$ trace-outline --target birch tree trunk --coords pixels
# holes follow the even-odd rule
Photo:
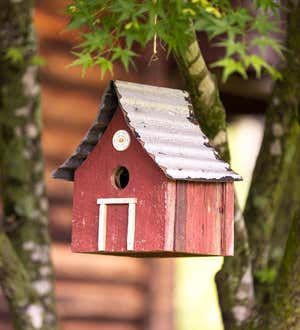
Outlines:
[[[300,137],[299,133],[300,65],[300,20],[299,1],[288,1],[289,10],[287,47],[290,51],[287,55],[287,63],[283,73],[283,81],[276,83],[268,108],[265,133],[253,178],[245,213],[248,230],[246,230],[243,216],[236,204],[235,225],[235,256],[231,258],[225,258],[223,270],[216,276],[220,303],[225,329],[231,330],[238,329],[277,329],[275,321],[270,317],[265,319],[266,309],[276,312],[276,308],[270,303],[272,294],[286,302],[288,301],[282,297],[289,293],[291,299],[296,305],[291,289],[281,293],[273,284],[276,271],[271,272],[269,268],[270,262],[278,266],[280,262],[280,253],[274,256],[273,251],[279,251],[286,240],[288,228],[294,213],[292,209],[288,214],[279,209],[284,205],[287,191],[283,189],[288,187],[289,193],[294,197],[299,189],[299,171],[294,169],[295,176],[291,177],[292,165],[297,163],[296,152]],[[215,81],[206,66],[200,50],[198,42],[195,36],[191,36],[191,43],[188,50],[177,56],[178,67],[184,77],[195,108],[195,114],[205,132],[224,157],[228,156],[228,149],[226,135],[225,111],[220,101]],[[293,261],[298,265],[297,254],[289,252],[292,248],[293,243],[289,243],[283,260],[283,265]],[[290,235],[294,236],[293,232],[298,229],[294,223]],[[255,296],[253,284],[253,272],[255,276]],[[278,214],[286,214],[278,220]],[[289,316],[293,317],[293,312],[291,307]],[[251,255],[250,255],[248,239],[251,245]],[[254,273],[252,269],[252,258],[254,263]],[[284,329],[282,317],[280,326]],[[281,291],[285,286],[278,280],[281,284]],[[285,278],[289,278],[291,271]],[[294,241],[291,237],[288,242]],[[286,271],[281,269],[280,274]],[[294,310],[295,316],[298,310]]]
[[[261,149],[257,161],[253,177],[253,183],[250,190],[245,210],[245,214],[254,264],[254,269],[256,273],[268,270],[269,261],[276,249],[276,243],[270,244],[277,231],[286,239],[291,219],[287,214],[292,214],[295,209],[295,204],[299,198],[296,193],[299,189],[299,157],[297,153],[300,138],[299,121],[300,81],[300,5],[299,1],[287,1],[288,13],[286,49],[286,63],[282,72],[283,80],[276,83],[272,93],[267,111],[266,126]],[[289,205],[289,210],[282,209],[282,205]],[[282,240],[277,243],[278,247],[286,242]],[[256,282],[259,286],[259,275]],[[281,230],[284,226],[285,232]]]
[[[36,45],[32,22],[32,1],[26,0],[21,1],[1,0],[0,5],[0,112],[0,164],[1,174],[0,179],[1,193],[3,201],[4,215],[2,230],[7,234],[1,233],[0,240],[0,263],[1,285],[8,300],[16,329],[57,329],[57,321],[54,304],[53,287],[53,269],[50,257],[50,242],[47,211],[48,207],[44,181],[44,168],[41,147],[41,127],[39,97],[39,86],[37,80],[37,68],[34,64],[34,59],[36,55]],[[12,256],[15,266],[7,269],[7,255]],[[25,313],[26,323],[22,318],[21,313]],[[26,299],[25,294],[26,290],[30,293]]]
[[[226,131],[226,116],[225,109],[220,99],[217,83],[215,79],[208,69],[203,58],[196,35],[193,35],[188,50],[176,55],[178,67],[186,83],[187,89],[191,96],[195,111],[195,115],[204,132],[224,159],[230,160],[228,143]],[[249,317],[253,311],[254,303],[254,293],[250,253],[248,243],[248,237],[243,216],[235,197],[235,256],[232,258],[225,258],[224,265],[222,271],[217,277],[218,294],[224,323],[227,329],[233,329],[239,324],[243,324]]]

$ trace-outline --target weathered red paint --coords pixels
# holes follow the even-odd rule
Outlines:
[[[176,184],[176,200],[175,223],[175,233],[174,250],[184,252],[186,249],[186,223],[187,225],[186,210],[187,205],[186,196],[187,198],[186,189],[186,182],[182,181],[178,181]]]
[[[187,190],[186,236],[186,250],[196,253],[200,250],[203,254],[212,255],[232,255],[231,250],[227,249],[230,244],[227,244],[228,236],[226,233],[227,228],[232,226],[233,220],[233,215],[224,202],[225,198],[230,200],[230,196],[228,196],[226,187],[233,184],[231,183],[198,183],[192,182],[187,184]]]
[[[112,251],[127,251],[127,232],[128,220],[127,215],[128,209],[128,205],[120,205],[109,205],[107,209],[107,223],[106,242],[106,246],[107,250]]]
[[[233,255],[234,253],[234,185],[231,181],[231,183],[224,183],[223,186],[223,197],[224,199],[222,204],[223,204],[224,211],[223,230],[223,246],[222,244],[223,251],[226,251],[226,255]]]
[[[84,162],[75,172],[75,176],[72,237],[72,251],[77,252],[98,252],[98,230],[99,206],[97,202],[97,198],[137,198],[134,250],[128,254],[149,253],[169,256],[193,254],[200,255],[233,255],[233,183],[173,181],[168,179],[163,172],[148,155],[127,124],[122,111],[118,109],[102,137]],[[106,253],[120,253],[127,254],[127,242],[128,205],[107,205]],[[114,149],[112,142],[113,134],[120,129],[127,130],[131,138],[131,143],[128,149],[120,152]],[[124,166],[128,169],[130,176],[129,182],[125,189],[118,189],[113,183],[112,177],[114,170],[119,166]]]
[[[103,136],[83,164],[76,170],[75,176],[73,212],[72,250],[76,252],[96,252],[98,248],[98,224],[99,206],[96,202],[98,198],[137,198],[136,213],[135,244],[135,250],[141,251],[164,250],[164,220],[166,203],[165,198],[167,180],[163,172],[153,161],[136,139],[126,123],[122,112],[118,109]],[[107,216],[107,247],[108,251],[124,250],[124,241],[127,237],[127,205],[109,205]],[[127,150],[120,152],[115,150],[112,145],[113,134],[120,129],[125,129],[130,133],[131,143]],[[112,183],[112,176],[114,169],[121,165],[129,169],[130,177],[129,182],[125,189],[118,189]],[[117,231],[119,235],[119,243],[112,243]],[[117,215],[118,219],[114,218],[112,211]],[[117,222],[124,222],[118,226]]]

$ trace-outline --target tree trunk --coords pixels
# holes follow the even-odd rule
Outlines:
[[[288,17],[286,46],[288,50],[286,57],[286,64],[282,72],[283,80],[276,83],[268,106],[265,131],[261,149],[258,157],[244,214],[246,221],[250,243],[250,247],[253,258],[253,266],[255,277],[255,289],[257,293],[257,299],[264,299],[265,290],[276,275],[276,267],[272,269],[268,268],[271,258],[275,262],[274,255],[281,250],[287,237],[288,230],[293,214],[293,196],[299,184],[297,177],[298,170],[292,167],[298,161],[295,157],[300,138],[299,119],[300,83],[300,64],[299,60],[300,48],[300,10],[299,1],[287,1],[289,12]],[[290,212],[282,212],[281,208],[286,197],[289,197],[289,204]],[[276,232],[283,235],[275,242]],[[276,263],[281,262],[278,254]]]
[[[229,151],[226,130],[226,116],[224,107],[220,99],[216,81],[212,75],[208,70],[202,55],[196,35],[192,35],[189,49],[188,50],[176,55],[178,67],[183,76],[195,110],[195,115],[204,132],[210,139],[223,158],[229,161]],[[254,295],[250,256],[248,244],[248,239],[243,216],[235,197],[235,254],[234,258],[226,258],[221,272],[217,277],[217,282],[219,298],[224,323],[227,329],[233,329],[238,325],[246,321],[251,314],[254,306]]]
[[[42,308],[34,291],[32,288],[28,275],[23,265],[20,261],[15,251],[5,233],[0,232],[0,282],[4,293],[9,303],[13,322],[16,329],[40,329],[42,322]]]
[[[287,239],[287,233],[290,231],[291,221],[300,202],[300,153],[297,151],[295,157],[291,165],[289,176],[284,187],[282,188],[286,193],[284,195],[277,214],[274,221],[275,225],[272,235],[268,264],[268,268],[277,272],[281,262],[283,256],[286,243]],[[300,151],[300,136],[297,143],[296,150]],[[290,189],[293,182],[292,187],[294,189]]]
[[[287,57],[287,65],[283,73],[283,81],[276,83],[268,108],[265,133],[253,178],[245,213],[254,261],[256,277],[264,282],[262,287],[256,280],[256,293],[254,297],[252,267],[249,252],[247,232],[244,225],[243,217],[238,207],[236,207],[235,222],[235,258],[225,258],[222,270],[217,276],[217,280],[219,297],[225,330],[244,329],[251,324],[251,328],[258,329],[255,322],[259,317],[254,308],[257,303],[256,311],[260,311],[262,316],[265,310],[269,306],[268,293],[275,275],[266,268],[270,258],[270,245],[274,249],[284,242],[284,237],[276,242],[271,238],[277,229],[281,232],[288,227],[291,221],[288,217],[280,219],[274,226],[277,215],[285,197],[288,180],[292,180],[289,185],[289,191],[294,191],[297,185],[296,178],[289,177],[296,152],[296,146],[299,140],[299,130],[298,115],[300,83],[299,69],[300,39],[299,35],[300,17],[298,1],[288,3],[291,10],[289,17],[287,48],[292,50]],[[228,150],[225,129],[225,113],[218,95],[216,83],[207,69],[201,54],[197,40],[194,38],[188,51],[177,56],[178,66],[184,77],[194,105],[197,118],[205,132],[223,155],[228,156]]]
[[[275,283],[267,315],[267,326],[263,329],[270,329],[283,330],[287,329],[292,330],[296,330],[300,328],[300,310],[299,306],[300,296],[300,280],[299,276],[300,266],[300,207],[298,204],[298,209],[294,217],[292,224],[283,259],[276,282]]]
[[[0,103],[0,154],[1,182],[4,213],[3,228],[10,240],[11,246],[4,237],[5,246],[13,248],[21,263],[20,267],[16,267],[16,271],[23,266],[28,280],[27,287],[31,286],[36,298],[36,303],[29,311],[39,313],[41,322],[37,322],[30,327],[20,325],[15,318],[16,329],[57,329],[57,321],[54,304],[53,287],[53,270],[50,258],[50,242],[47,212],[48,206],[43,175],[44,168],[41,150],[41,128],[39,98],[39,86],[37,82],[37,67],[33,64],[36,53],[36,45],[32,22],[32,2],[27,0],[22,1],[0,0],[0,82],[1,86]],[[12,315],[16,318],[15,301],[19,296],[18,283],[13,283],[13,279],[24,277],[23,271],[10,279],[15,287],[16,296],[5,294],[10,303]],[[6,292],[6,281],[1,284]],[[10,255],[14,255],[14,251],[9,251]]]

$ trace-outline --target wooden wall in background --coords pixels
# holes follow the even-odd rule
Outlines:
[[[169,260],[135,259],[118,257],[72,254],[69,247],[70,238],[72,198],[73,184],[51,179],[51,173],[73,150],[94,118],[99,106],[101,95],[109,77],[104,81],[100,81],[100,73],[96,70],[89,72],[85,78],[81,78],[80,68],[67,69],[73,58],[70,51],[77,37],[72,33],[62,33],[67,21],[62,12],[68,1],[50,0],[37,1],[35,21],[40,44],[41,55],[49,62],[41,71],[43,117],[44,121],[43,143],[46,161],[46,178],[50,203],[50,219],[53,242],[52,251],[56,274],[56,289],[61,330],[173,330],[173,291],[174,263]],[[114,77],[120,79],[175,87],[178,80],[168,76],[168,65],[162,60],[147,66],[151,55],[150,49],[144,57],[140,58],[137,71],[126,75],[122,69],[116,68]],[[8,330],[12,329],[5,300],[0,292],[0,330]]]

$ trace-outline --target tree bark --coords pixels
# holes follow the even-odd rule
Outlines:
[[[295,214],[290,231],[282,263],[278,275],[277,279],[273,288],[272,300],[270,302],[270,306],[268,309],[266,324],[268,325],[263,329],[270,329],[283,330],[287,329],[292,330],[296,330],[300,328],[300,310],[299,306],[300,298],[300,283],[299,279],[300,263],[300,208],[298,204],[298,209]]]
[[[223,158],[229,161],[229,151],[226,130],[226,115],[224,107],[220,99],[216,81],[212,74],[208,70],[201,52],[196,35],[193,35],[188,50],[176,55],[178,67],[186,83],[187,89],[191,97],[195,112],[195,116],[200,124],[203,131],[210,139]],[[248,244],[248,239],[243,216],[236,199],[235,200],[235,254],[234,258],[225,258],[222,270],[217,276],[216,280],[218,288],[219,299],[225,328],[233,330],[238,326],[246,321],[251,314],[254,306],[254,295],[250,255]]]
[[[5,296],[9,303],[13,322],[16,329],[32,329],[32,330],[40,328],[42,324],[42,308],[34,291],[31,286],[27,273],[5,233],[0,232],[0,282]]]
[[[296,154],[291,166],[289,176],[285,186],[281,188],[286,192],[284,195],[278,211],[275,218],[274,222],[275,224],[271,239],[271,243],[268,264],[268,268],[277,272],[281,262],[283,256],[286,243],[287,239],[287,234],[290,230],[291,222],[297,208],[300,203],[300,153],[296,151]],[[300,150],[300,136],[295,150]]]
[[[235,243],[236,249],[234,258],[225,258],[224,265],[221,272],[216,277],[221,308],[225,329],[244,329],[256,314],[254,312],[258,297],[257,311],[267,304],[265,293],[268,292],[269,286],[264,282],[270,275],[265,268],[268,264],[272,233],[279,227],[274,228],[274,220],[285,195],[284,187],[286,186],[299,138],[299,125],[297,121],[299,83],[299,63],[300,43],[298,39],[300,34],[296,32],[299,19],[292,22],[289,18],[287,47],[294,50],[287,57],[287,66],[283,73],[284,81],[276,83],[267,112],[267,118],[264,138],[255,171],[246,209],[245,216],[249,230],[249,238],[254,252],[250,251],[255,262],[255,271],[258,278],[263,279],[264,286],[259,285],[257,280],[256,295],[254,297],[252,266],[249,252],[247,231],[245,227],[243,217],[238,207],[236,207],[235,222]],[[200,51],[198,41],[194,38],[187,52],[177,55],[177,62],[180,70],[185,80],[195,108],[195,114],[203,129],[224,157],[228,159],[228,146],[225,132],[226,126],[224,109],[220,101],[215,81],[208,71]],[[287,226],[289,219],[280,219],[281,227]],[[294,11],[298,5],[294,2],[289,4]],[[299,13],[293,12],[293,17],[300,17]]]
[[[53,270],[50,255],[50,242],[47,212],[48,207],[43,174],[44,169],[41,148],[41,128],[39,98],[39,86],[37,82],[37,68],[34,64],[34,58],[36,54],[36,45],[32,22],[32,1],[24,0],[25,1],[1,0],[0,5],[0,93],[0,174],[4,213],[3,227],[27,275],[27,281],[26,286],[31,286],[37,298],[39,313],[41,317],[41,325],[37,321],[35,329],[57,329],[57,320],[54,303],[53,286]],[[15,306],[10,295],[6,295],[10,303],[12,315],[16,316]],[[15,321],[16,329],[27,329],[24,325],[20,325]],[[23,271],[16,276],[24,277]]]
[[[280,208],[287,193],[291,197],[297,186],[297,176],[291,177],[291,171],[295,162],[295,156],[300,137],[299,120],[298,114],[300,95],[300,64],[299,60],[300,48],[300,12],[299,1],[288,1],[287,4],[289,12],[288,17],[286,46],[288,50],[286,57],[286,64],[282,72],[283,80],[276,83],[268,106],[265,131],[261,149],[258,157],[244,214],[250,241],[250,247],[253,258],[253,265],[255,277],[255,289],[260,299],[264,297],[264,290],[269,277],[271,281],[275,274],[273,268],[273,276],[268,267],[270,258],[275,258],[272,252],[276,252],[276,245],[282,244],[286,239],[289,226],[291,220],[287,217],[287,213],[279,219],[277,214],[282,214]],[[282,239],[275,243],[274,239],[276,231],[283,233]]]

